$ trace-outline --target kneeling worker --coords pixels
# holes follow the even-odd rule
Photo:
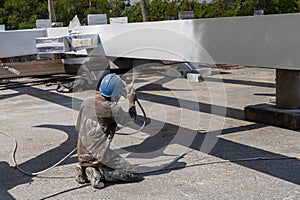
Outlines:
[[[116,131],[117,123],[128,126],[133,123],[132,118],[135,119],[136,115],[135,104],[135,94],[130,94],[128,98],[129,102],[129,112],[125,112],[117,103],[125,87],[124,83],[118,75],[114,74],[108,74],[103,79],[100,85],[99,90],[94,98],[89,98],[83,101],[78,116],[76,127],[78,134],[78,139],[77,148],[79,164],[76,167],[76,181],[83,184],[84,183],[90,182],[94,188],[103,188],[105,182],[120,181],[133,182],[140,181],[142,177],[130,172],[134,167],[125,159],[110,149],[110,144]]]

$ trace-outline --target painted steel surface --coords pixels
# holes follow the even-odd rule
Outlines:
[[[104,49],[107,56],[145,59],[166,60],[190,62],[203,63],[223,63],[272,68],[300,70],[300,14],[286,14],[282,15],[274,15],[220,18],[208,19],[180,20],[154,22],[85,26],[79,27],[80,34],[99,34]],[[68,35],[68,28],[52,28],[47,30],[47,36],[52,37]],[[0,57],[2,57],[2,51],[0,51]]]
[[[142,23],[115,25],[115,26],[82,27],[88,31],[99,31],[102,42],[107,55],[118,57],[129,57],[133,58],[184,61],[204,63],[223,63],[265,67],[300,70],[300,14],[284,15],[256,16],[247,17],[227,18],[171,21]]]
[[[26,30],[6,31],[0,32],[0,58],[10,57],[35,54],[37,53],[35,43],[35,38],[42,37],[46,37],[46,33],[47,34],[45,29],[33,29],[31,30]]]

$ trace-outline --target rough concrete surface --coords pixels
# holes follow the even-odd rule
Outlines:
[[[134,73],[136,77],[134,86],[138,91],[138,97],[147,114],[147,123],[142,132],[132,135],[116,135],[112,147],[131,162],[138,165],[142,165],[155,170],[144,174],[144,180],[138,183],[124,183],[106,184],[105,188],[100,190],[94,189],[89,185],[81,185],[76,182],[74,176],[74,169],[77,163],[76,153],[51,170],[35,177],[24,175],[15,168],[11,157],[14,145],[13,141],[7,136],[0,134],[0,180],[0,199],[290,199],[300,199],[300,161],[296,159],[300,154],[300,132],[248,121],[244,119],[243,107],[250,105],[275,102],[275,91],[274,70],[258,68],[244,68],[225,70],[213,69],[213,74],[200,82],[192,83],[182,78],[172,78],[164,76],[165,69],[169,66],[157,67],[135,68]],[[55,84],[47,87],[43,84],[28,84],[24,87],[6,88],[7,83],[0,83],[0,131],[15,138],[19,144],[15,159],[23,170],[34,172],[42,170],[56,163],[75,147],[77,136],[74,126],[81,100],[94,95],[94,91],[86,91],[75,93],[57,93]],[[139,126],[120,128],[119,132],[128,133]],[[9,81],[13,83],[31,81],[36,79],[24,78]],[[123,98],[119,103],[126,108],[126,102]],[[124,79],[130,82],[130,71]],[[138,108],[139,120],[142,120],[141,112]]]

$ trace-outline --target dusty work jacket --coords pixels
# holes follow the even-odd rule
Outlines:
[[[132,123],[130,116],[127,112],[123,111],[121,107],[115,103],[96,97],[97,98],[91,98],[84,100],[82,104],[79,112],[77,121],[76,125],[76,129],[78,133],[78,141],[77,145],[78,149],[78,156],[79,162],[81,166],[98,166],[105,165],[115,169],[119,169],[126,170],[130,171],[131,166],[126,160],[109,148],[112,139],[116,131],[117,123],[121,123],[123,125],[128,125]]]

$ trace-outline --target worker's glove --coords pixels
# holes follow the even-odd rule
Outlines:
[[[128,95],[128,100],[130,104],[134,104],[136,100],[136,96],[135,92],[133,92]]]
[[[132,119],[136,120],[136,118],[137,114],[136,109],[134,105],[130,107],[129,110],[129,114]]]

